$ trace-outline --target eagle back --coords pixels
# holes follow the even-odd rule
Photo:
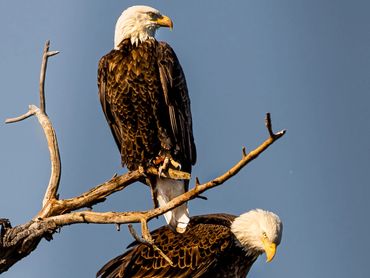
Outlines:
[[[181,234],[172,231],[168,226],[162,227],[152,232],[152,236],[156,245],[172,260],[174,266],[170,266],[168,262],[156,251],[147,245],[135,243],[130,245],[132,248],[122,255],[114,259],[101,269],[99,274],[114,274],[102,277],[174,277],[180,278],[191,277],[195,278],[206,277],[244,278],[257,257],[247,257],[245,251],[236,243],[235,238],[230,229],[230,226],[235,216],[226,214],[215,214],[209,215],[192,217],[185,233]],[[118,273],[122,276],[115,275]]]

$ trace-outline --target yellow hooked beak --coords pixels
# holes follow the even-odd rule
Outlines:
[[[172,31],[173,27],[173,23],[172,20],[168,17],[164,15],[161,15],[163,16],[157,18],[155,22],[160,26],[165,27],[169,27]]]
[[[266,255],[266,262],[271,262],[274,257],[276,253],[276,245],[275,243],[271,243],[267,238],[263,238],[262,240],[264,247],[264,248]]]

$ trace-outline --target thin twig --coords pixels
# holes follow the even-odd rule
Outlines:
[[[196,198],[203,200],[208,200],[208,198],[204,196],[200,195],[196,196]]]
[[[44,47],[42,60],[40,73],[39,90],[40,104],[40,108],[43,113],[46,113],[45,97],[44,86],[45,88],[45,80],[46,72],[47,68],[48,54],[50,43],[50,42],[51,41],[47,40]]]
[[[132,224],[128,224],[128,228],[130,233],[136,241],[144,244],[147,244],[147,242],[142,239],[137,233]]]
[[[144,217],[140,219],[141,227],[142,236],[144,240],[145,240],[151,244],[153,244],[154,241],[153,240],[149,231],[148,224],[147,226],[147,221]]]
[[[244,158],[247,154],[246,149],[246,147],[243,147],[242,150],[242,154]]]
[[[159,255],[163,257],[172,267],[173,265],[173,263],[171,259],[157,246],[153,243],[151,243],[141,237],[139,237],[137,233],[132,224],[129,224],[128,227],[130,233],[134,238],[137,242],[142,243],[152,248],[159,253]]]
[[[272,137],[276,136],[273,131],[272,128],[271,116],[270,113],[266,113],[265,122],[265,124],[267,128],[268,132],[270,136],[271,137]],[[284,131],[283,131],[284,133],[286,132]]]
[[[199,178],[197,176],[195,179],[195,187],[197,188],[200,184]]]
[[[40,110],[44,113],[46,114],[46,110],[45,93],[45,89],[44,91],[45,85],[46,72],[47,68],[48,58],[58,54],[60,52],[58,51],[49,51],[50,41],[51,40],[47,40],[44,47],[42,61],[40,73],[39,89],[40,101]]]
[[[30,110],[28,111],[24,114],[20,116],[13,118],[9,118],[5,120],[5,122],[6,124],[18,122],[28,118],[34,115],[35,113],[35,111],[32,111]]]
[[[47,54],[48,57],[51,57],[60,53],[60,51],[48,51]]]

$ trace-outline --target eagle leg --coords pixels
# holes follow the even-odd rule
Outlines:
[[[151,196],[154,206],[154,208],[158,208],[159,206],[159,204],[157,198],[157,192],[155,184],[155,180],[151,179],[153,178],[147,177],[146,180],[147,185],[149,185],[151,194]]]
[[[162,162],[162,166],[161,164],[158,169],[158,174],[160,178],[163,171],[167,171],[169,167],[170,162],[170,158],[166,156],[164,159],[163,164]]]
[[[160,166],[158,168],[158,176],[161,177],[161,174],[165,171],[166,171],[170,168],[178,170],[181,170],[181,164],[173,159],[169,156],[164,156],[166,157],[160,157],[155,160],[155,162],[158,166],[160,163]]]
[[[170,162],[173,167],[178,170],[181,170],[181,164],[180,163],[176,161],[171,158],[170,157]]]

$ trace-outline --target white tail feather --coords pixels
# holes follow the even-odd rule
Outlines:
[[[163,206],[176,197],[184,193],[185,189],[184,181],[181,181],[164,178],[157,178],[156,189],[156,196],[159,206]],[[187,203],[185,203],[180,206],[172,210],[165,213],[164,215],[166,222],[174,228],[177,232],[181,233],[185,232],[186,227],[189,222],[189,213],[187,207]]]

